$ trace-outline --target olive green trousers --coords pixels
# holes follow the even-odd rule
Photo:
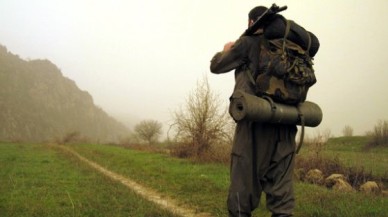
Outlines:
[[[230,217],[238,217],[251,216],[251,212],[258,207],[262,192],[266,193],[266,200],[267,208],[272,212],[274,216],[280,214],[291,215],[294,209],[295,203],[292,180],[295,154],[295,138],[297,130],[296,126],[292,125],[286,125],[258,123],[247,121],[241,121],[237,123],[231,157],[230,186],[227,204]]]

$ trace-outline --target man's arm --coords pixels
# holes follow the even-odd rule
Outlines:
[[[214,57],[212,58],[210,68],[211,72],[216,74],[228,72],[234,69],[235,69],[245,63],[245,57],[247,54],[246,50],[248,46],[244,46],[245,42],[246,41],[242,38],[241,38],[235,42],[230,42],[225,44],[224,47],[223,51],[216,53]]]

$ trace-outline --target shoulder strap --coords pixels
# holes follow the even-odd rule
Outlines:
[[[291,23],[292,23],[294,22],[287,19],[285,19],[286,23],[285,34],[284,33],[283,44],[283,53],[285,50],[285,48],[288,35],[290,31]]]
[[[251,81],[251,83],[255,85],[256,83],[255,78],[257,77],[257,73],[256,71],[252,72],[249,67],[250,66],[246,66],[246,70],[245,71],[247,72],[249,80]],[[257,54],[258,52],[258,57],[260,57],[261,49],[261,47],[264,42],[265,38],[264,34],[260,34],[259,37],[260,37],[259,40],[259,44]]]
[[[254,84],[256,83],[253,77],[253,73],[252,72],[249,68],[248,66],[246,70],[245,70],[251,83]]]

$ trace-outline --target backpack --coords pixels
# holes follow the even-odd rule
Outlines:
[[[314,45],[319,44],[317,38],[311,33],[306,31],[291,20],[287,20],[282,17],[285,23],[284,34],[283,38],[270,39],[265,33],[261,37],[260,43],[259,68],[253,77],[256,88],[256,95],[271,98],[273,101],[286,104],[295,105],[305,101],[306,99],[309,88],[316,83],[316,79],[313,67],[313,59],[310,54],[312,47],[312,38],[316,39]],[[300,27],[305,34],[305,41],[304,45],[296,44],[297,40],[292,41],[290,38],[290,29],[293,27]],[[295,37],[295,32],[291,32],[294,36],[293,38],[301,38],[299,37]],[[318,49],[315,45],[314,55]]]

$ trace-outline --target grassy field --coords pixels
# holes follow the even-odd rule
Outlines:
[[[173,216],[145,201],[128,189],[95,172],[73,157],[49,146],[38,145],[0,144],[0,216]],[[229,182],[229,169],[227,165],[207,164],[197,164],[181,159],[172,158],[164,154],[149,153],[113,146],[86,144],[68,146],[85,157],[96,162],[110,170],[130,178],[163,194],[173,198],[184,204],[196,207],[202,212],[208,212],[215,216],[227,216],[225,201]],[[297,201],[295,215],[302,217],[351,217],[355,216],[372,217],[383,217],[388,216],[388,197],[366,195],[359,193],[339,193],[317,186],[297,182],[295,186]],[[340,138],[329,142],[324,152],[328,154],[340,154],[342,159],[350,159],[347,164],[351,165],[353,157],[363,157],[365,165],[370,165],[371,169],[378,168],[382,174],[387,169],[386,162],[388,155],[385,149],[377,151],[372,150],[366,154],[373,154],[383,160],[368,164],[372,157],[364,157],[362,150],[353,140]],[[265,201],[261,201],[261,207],[255,212],[253,216],[271,216],[265,209]]]
[[[324,152],[326,156],[335,156],[339,158],[345,165],[355,167],[362,167],[367,171],[377,176],[388,176],[388,148],[384,147],[378,147],[370,149],[365,149],[365,146],[368,142],[368,138],[361,136],[357,136],[353,137],[345,137],[333,138],[329,140],[325,147]]]
[[[185,160],[173,158],[163,154],[154,154],[128,149],[124,149],[120,147],[99,145],[92,145],[76,145],[71,147],[82,155],[98,163],[108,169],[115,172],[131,178],[136,181],[143,184],[186,204],[191,204],[199,208],[199,211],[206,211],[215,214],[219,214],[226,215],[225,211],[224,200],[227,194],[228,178],[228,170],[225,165],[205,164],[195,164]]]
[[[57,151],[46,145],[18,144],[0,144],[0,216],[6,216],[19,217],[23,216],[30,217],[34,216],[41,217],[46,216],[59,217],[70,216],[68,217],[81,216],[131,216],[142,217],[167,216],[172,217],[173,215],[146,201],[122,185],[102,176],[84,165],[72,156]]]

